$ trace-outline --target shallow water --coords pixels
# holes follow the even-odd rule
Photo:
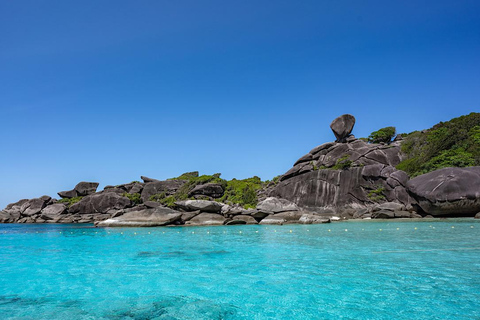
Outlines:
[[[480,221],[471,219],[426,221],[356,221],[317,225],[253,226],[103,229],[76,225],[0,225],[0,316],[4,319],[286,319],[480,319]]]

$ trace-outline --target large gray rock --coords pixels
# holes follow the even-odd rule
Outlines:
[[[97,227],[151,227],[168,225],[180,220],[182,213],[169,208],[161,207],[153,208],[136,211],[131,211],[123,215],[118,217],[112,218],[96,223]]]
[[[374,219],[390,219],[395,218],[395,214],[393,211],[387,210],[378,210],[380,211],[373,212],[371,217]]]
[[[363,140],[347,139],[342,143],[333,142],[320,145],[298,160],[293,167],[280,177],[280,182],[269,188],[265,195],[285,199],[294,203],[300,208],[316,212],[322,208],[329,208],[338,209],[343,213],[342,208],[351,208],[353,211],[371,206],[372,204],[384,202],[398,202],[410,210],[416,201],[407,192],[405,187],[408,177],[406,173],[395,168],[402,159],[401,142],[394,142],[388,145],[367,143]],[[343,138],[340,128],[344,120],[348,122],[349,117],[341,117],[332,123],[338,130],[338,137]],[[347,214],[342,216],[347,217],[352,216]],[[348,129],[342,134],[347,134]]]
[[[144,202],[150,200],[149,198],[153,195],[158,194],[164,194],[168,196],[173,194],[187,182],[183,180],[167,180],[165,181],[156,181],[150,182],[145,184],[141,193],[141,197]]]
[[[159,180],[155,179],[144,176],[141,176],[141,178],[144,182],[145,183],[156,182],[161,180]]]
[[[142,192],[144,185],[143,183],[138,182],[134,181],[126,184],[124,184],[113,186],[105,186],[104,191],[105,192],[128,193],[133,194]]]
[[[219,214],[207,213],[200,213],[185,223],[185,225],[193,226],[212,225],[222,225],[226,222],[226,218]]]
[[[99,183],[95,182],[81,182],[77,184],[74,189],[77,193],[78,196],[86,196],[95,193],[98,187]]]
[[[269,197],[257,204],[257,210],[264,212],[268,212],[277,213],[287,211],[297,211],[299,210],[298,206],[294,203],[285,199],[282,199],[274,197]]]
[[[0,223],[9,223],[14,222],[14,219],[13,219],[11,214],[7,212],[3,211],[0,211]]]
[[[329,218],[311,214],[306,213],[302,215],[299,220],[299,223],[304,224],[313,224],[330,223],[330,219]]]
[[[206,196],[213,198],[218,198],[222,197],[224,193],[224,189],[222,185],[223,184],[215,183],[208,183],[206,184],[198,185],[191,191],[190,192],[188,196],[190,197],[199,195]]]
[[[433,216],[473,216],[480,211],[480,167],[469,167],[467,168],[446,168],[437,170],[417,177],[408,181],[407,186],[408,190],[417,201],[423,211]]]
[[[388,202],[380,204],[374,206],[373,209],[373,211],[387,210],[392,211],[403,211],[405,210],[405,206],[403,204],[392,202]]]
[[[179,201],[175,202],[175,206],[176,205],[180,208],[187,211],[194,211],[198,210],[202,212],[216,213],[220,213],[223,205],[220,203],[215,201],[203,200],[186,200],[182,201]]]
[[[65,191],[61,191],[57,193],[61,198],[65,198],[69,199],[72,198],[77,197],[77,193],[76,190],[72,189],[72,190]]]
[[[236,215],[233,219],[237,221],[243,221],[245,225],[246,224],[257,224],[258,222],[257,223],[256,219],[249,215]]]
[[[22,211],[21,210],[23,204],[29,201],[29,199],[22,199],[18,201],[17,202],[8,204],[4,210],[3,211],[9,214],[11,214],[20,215]]]
[[[67,207],[65,204],[61,203],[54,203],[56,204],[49,205],[42,209],[41,212],[43,214],[50,216],[55,216],[67,213]]]
[[[333,120],[330,126],[334,134],[337,139],[337,142],[344,142],[346,137],[349,136],[352,131],[355,124],[355,117],[349,114],[345,114]]]
[[[89,214],[100,213],[106,213],[111,210],[118,210],[126,208],[132,205],[131,201],[126,197],[120,195],[116,193],[100,193],[85,197],[78,202],[72,205],[69,209],[69,213]]]
[[[58,192],[58,195],[62,198],[71,198],[79,196],[85,196],[96,193],[95,192],[98,187],[99,183],[95,182],[81,182],[77,184],[73,190],[65,191]]]
[[[286,219],[284,217],[278,216],[272,214],[270,215],[269,215],[260,221],[259,224],[266,225],[283,225],[285,222],[286,224]]]
[[[306,212],[298,211],[289,211],[285,212],[281,212],[273,215],[274,217],[284,219],[285,221],[285,223],[298,223],[300,219],[305,213]]]
[[[31,216],[39,214],[41,211],[46,205],[48,203],[47,198],[35,198],[27,201],[23,203],[20,209],[22,215],[25,216]],[[48,199],[49,201],[49,196]]]

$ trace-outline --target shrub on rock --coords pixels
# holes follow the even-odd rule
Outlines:
[[[371,133],[368,138],[369,143],[390,143],[394,137],[396,133],[396,128],[394,127],[386,127],[381,129],[380,129]]]

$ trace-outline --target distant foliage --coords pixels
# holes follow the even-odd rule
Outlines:
[[[192,172],[188,172],[184,173],[178,177],[174,178],[167,179],[170,180],[189,180],[200,177],[199,176],[199,172],[198,171],[194,171]]]
[[[368,192],[367,197],[372,201],[377,202],[385,200],[385,197],[383,193],[385,191],[384,187],[380,186],[376,189],[372,190]]]
[[[63,203],[67,205],[67,207],[69,207],[74,204],[78,202],[83,199],[83,196],[77,196],[79,197],[68,198],[64,198],[57,201],[57,203]]]
[[[368,142],[373,143],[390,143],[395,136],[396,132],[396,128],[394,127],[386,127],[381,129],[380,129],[371,133],[368,138]]]
[[[450,167],[457,167],[480,166],[480,113],[471,113],[471,114],[453,119],[447,122],[442,122],[427,130],[423,131],[416,131],[404,136],[404,140],[402,144],[402,151],[406,154],[406,159],[401,162],[396,168],[405,171],[412,177],[433,171],[441,168]]]
[[[254,177],[246,179],[241,180],[233,179],[227,182],[227,185],[223,196],[220,201],[229,203],[239,204],[246,208],[255,208],[258,202],[257,195],[257,190],[262,189],[263,183],[259,177],[255,176]]]
[[[138,193],[131,194],[129,193],[124,193],[123,196],[128,198],[136,205],[141,204],[143,202],[140,194]]]
[[[198,176],[198,172],[184,173],[180,176],[168,180],[185,180],[187,181],[177,192],[172,195],[168,195],[164,193],[155,194],[148,199],[151,201],[156,201],[170,207],[175,207],[175,202],[177,201],[189,199],[188,194],[198,185],[209,183],[218,183],[222,185],[225,192],[223,196],[218,201],[235,204],[239,204],[247,208],[251,207],[255,207],[258,201],[257,196],[257,192],[264,184],[259,177],[256,177],[240,180],[235,179],[228,181],[219,177],[222,175],[218,173],[211,175],[206,175]]]

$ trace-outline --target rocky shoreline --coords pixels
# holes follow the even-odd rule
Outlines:
[[[177,178],[162,181],[142,176],[143,182],[136,181],[122,185],[108,186],[97,192],[98,182],[80,182],[71,190],[58,192],[60,200],[47,196],[31,199],[24,199],[8,205],[0,214],[0,223],[94,223],[99,227],[131,227],[221,225],[248,224],[272,224],[279,225],[293,223],[308,224],[350,219],[376,219],[452,217],[480,217],[480,167],[460,167],[443,168],[410,179],[407,173],[395,167],[403,160],[402,139],[399,135],[393,142],[375,143],[356,138],[351,134],[356,120],[350,115],[342,115],[330,124],[337,141],[323,144],[314,148],[295,162],[292,168],[278,178],[255,189],[243,188],[241,192],[249,192],[249,197],[255,197],[256,206],[243,207],[231,197],[225,197],[228,187],[218,174],[203,181],[197,172],[187,173]]]

